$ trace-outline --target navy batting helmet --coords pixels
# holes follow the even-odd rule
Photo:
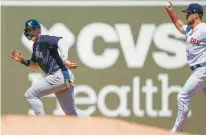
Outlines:
[[[25,35],[27,39],[28,37],[29,41],[31,38],[28,33],[27,29],[30,28],[41,28],[40,23],[35,19],[29,19],[31,20],[27,20],[25,23],[24,35]]]

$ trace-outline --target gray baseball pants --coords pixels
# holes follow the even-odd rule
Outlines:
[[[53,74],[49,75],[46,75],[45,77],[38,81],[34,84],[26,91],[25,96],[29,103],[32,109],[36,115],[40,115],[41,116],[45,115],[43,104],[40,98],[47,95],[54,93],[62,109],[65,113],[67,115],[73,115],[81,117],[89,117],[87,114],[77,108],[75,104],[74,95],[74,87],[70,87],[68,88],[65,84],[63,75],[60,69],[58,71]],[[74,80],[74,76],[72,72],[69,70],[70,77]]]
[[[189,111],[189,103],[193,96],[195,96],[197,92],[204,91],[205,91],[206,87],[206,67],[202,67],[193,71],[191,75],[185,84],[182,89],[177,96],[177,100],[178,110],[176,121],[174,126],[171,131],[174,132],[181,131],[179,132],[183,131],[184,127],[184,122],[188,115]]]

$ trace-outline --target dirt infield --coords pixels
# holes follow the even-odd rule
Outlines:
[[[117,134],[168,134],[166,135],[175,133],[169,133],[168,130],[147,126],[120,120],[119,119],[111,118],[97,117],[93,117],[89,119],[72,117],[64,116],[46,116],[42,117],[36,116],[12,115],[3,115],[2,118],[2,134],[49,134],[47,135],[56,134],[88,134],[86,135],[94,134],[98,135],[99,134],[110,134],[114,135]]]

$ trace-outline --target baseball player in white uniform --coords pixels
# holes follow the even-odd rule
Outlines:
[[[188,79],[184,85],[182,89],[177,96],[178,113],[177,116],[176,121],[171,131],[172,132],[179,132],[183,131],[184,127],[184,122],[189,112],[189,103],[192,97],[198,92],[203,91],[203,93],[206,89],[206,24],[202,22],[203,14],[203,7],[197,3],[194,3],[190,4],[186,10],[182,11],[186,13],[186,19],[187,25],[184,24],[177,16],[172,9],[172,4],[170,1],[169,3],[165,5],[167,12],[175,26],[180,32],[186,36],[186,40],[187,46],[186,45],[187,62],[191,69],[191,75]]]

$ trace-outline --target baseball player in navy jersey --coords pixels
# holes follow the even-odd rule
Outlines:
[[[82,116],[87,117],[86,113],[80,110],[75,106],[74,97],[74,76],[69,69],[76,69],[78,65],[67,60],[68,56],[68,51],[64,49],[65,44],[67,44],[67,40],[61,37],[45,35],[41,35],[41,27],[38,21],[34,19],[29,19],[31,20],[26,21],[25,25],[24,34],[28,40],[33,41],[33,49],[32,56],[30,60],[25,59],[20,51],[13,49],[10,56],[15,60],[20,63],[35,70],[40,67],[45,73],[45,77],[38,81],[34,84],[26,91],[25,96],[35,114],[40,116],[45,115],[43,104],[40,98],[47,95],[54,93],[62,108],[66,115],[71,115]],[[58,52],[58,48],[62,55],[60,56]]]
[[[186,36],[186,40],[187,46],[186,45],[187,62],[191,69],[191,75],[188,79],[184,85],[182,89],[177,96],[178,113],[177,116],[176,121],[171,131],[172,132],[183,131],[184,126],[184,122],[189,112],[189,103],[192,97],[198,92],[202,91],[204,92],[206,88],[206,24],[202,22],[203,14],[203,7],[197,3],[193,3],[189,5],[187,9],[183,10],[184,13],[186,13],[186,20],[187,24],[185,25],[177,16],[172,9],[172,3],[170,2],[165,6],[167,11],[167,12],[175,26],[180,32]]]

